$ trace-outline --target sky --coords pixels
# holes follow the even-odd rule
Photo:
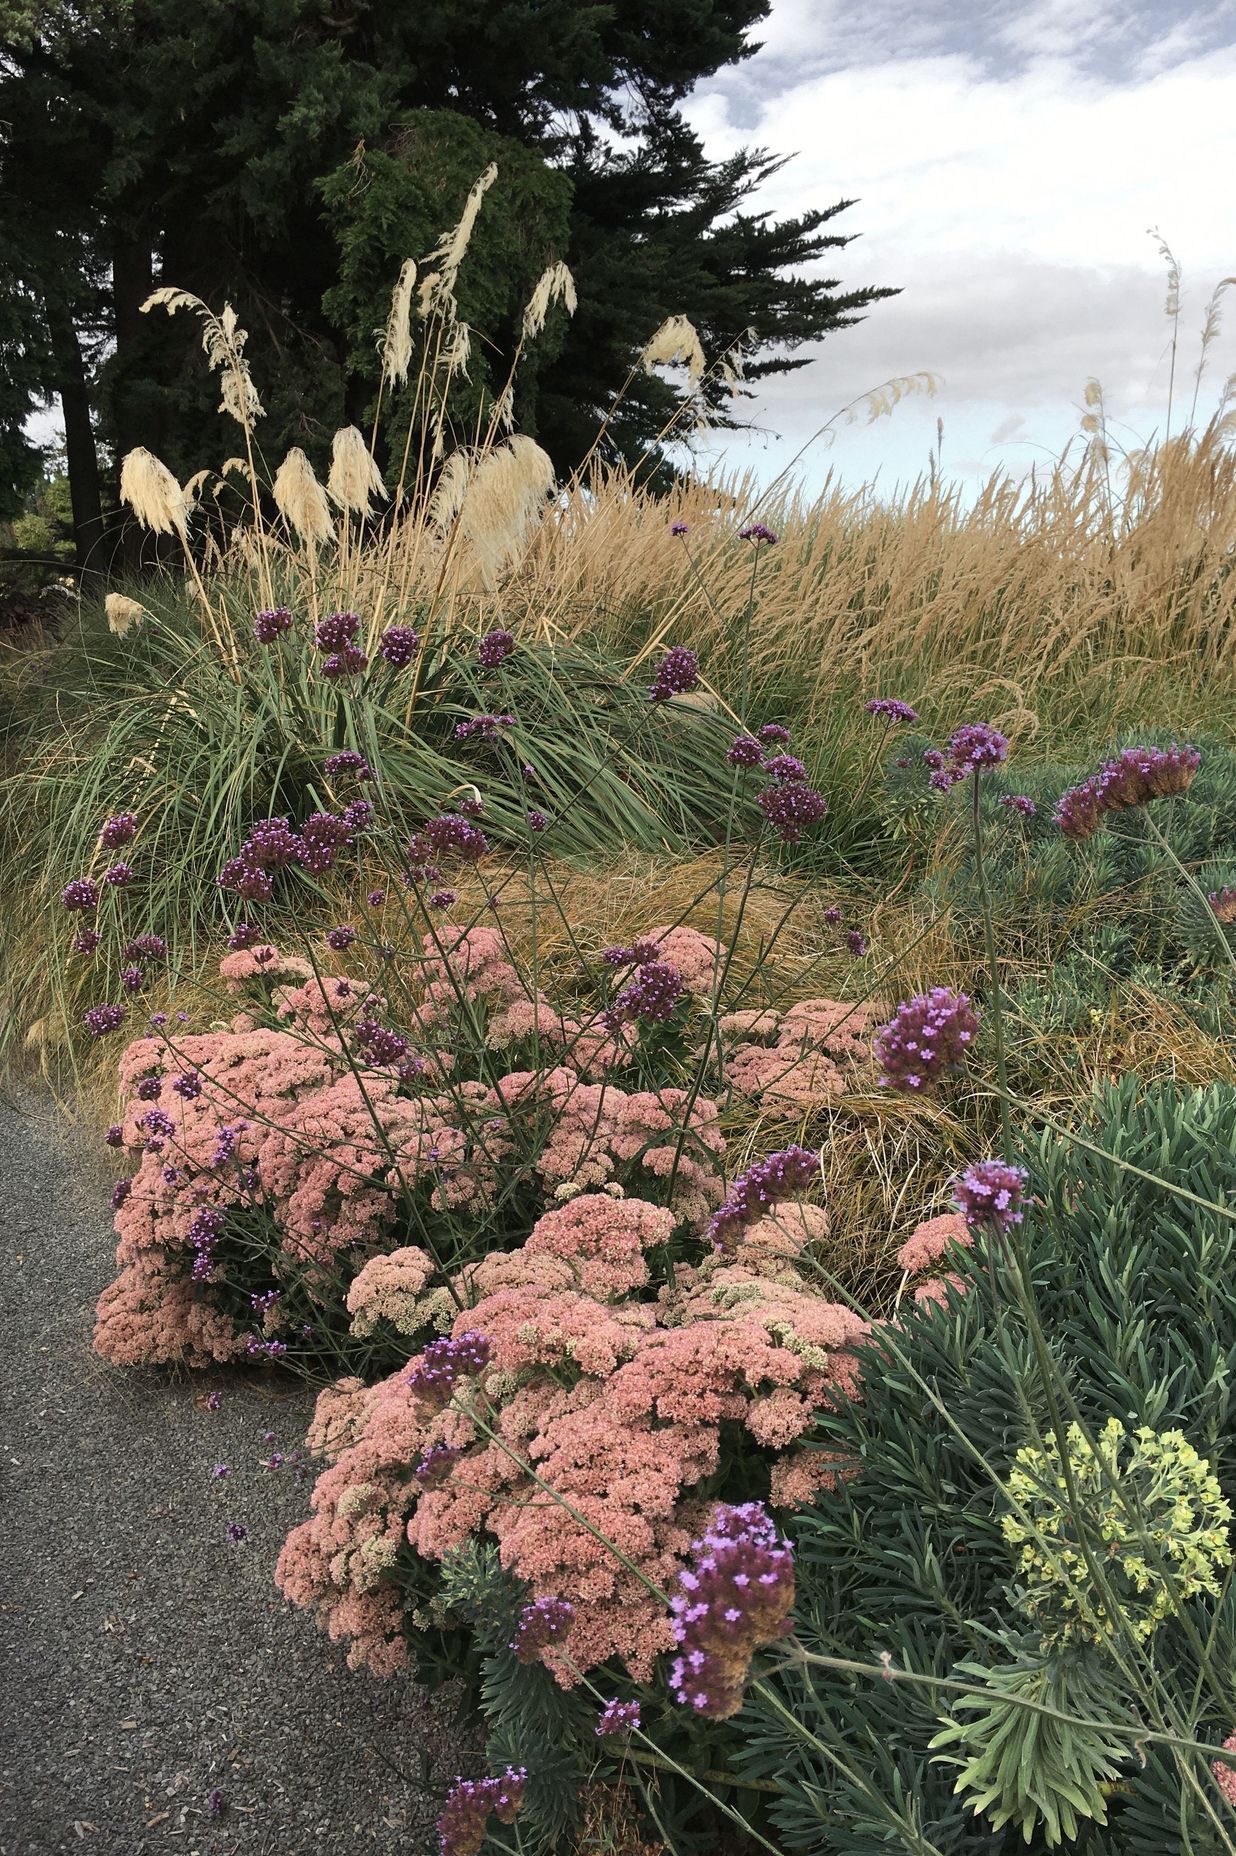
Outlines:
[[[1132,449],[1164,431],[1172,325],[1165,313],[1168,267],[1148,229],[1156,226],[1178,259],[1182,277],[1173,429],[1188,415],[1208,299],[1222,279],[1236,272],[1236,220],[1229,187],[1236,165],[1236,0],[1083,0],[774,0],[756,56],[698,85],[685,112],[714,158],[751,145],[793,157],[752,202],[779,215],[855,199],[830,229],[861,235],[817,268],[849,288],[899,285],[903,294],[873,304],[862,323],[811,346],[809,366],[762,384],[747,410],[755,432],[713,435],[702,455],[770,479],[840,409],[889,378],[928,370],[940,380],[936,397],[905,397],[888,418],[836,425],[831,443],[814,443],[794,471],[811,488],[830,470],[849,488],[874,482],[884,494],[925,470],[942,419],[942,472],[972,489],[996,470],[1018,477],[1058,456],[1079,431],[1088,378],[1101,381],[1112,444]],[[1236,280],[1198,392],[1199,424],[1215,408],[1225,378],[1236,372]]]

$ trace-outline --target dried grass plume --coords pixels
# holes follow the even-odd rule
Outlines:
[[[335,431],[332,446],[332,458],[327,487],[330,498],[342,509],[369,517],[372,512],[372,496],[386,497],[386,488],[362,434],[354,425]]]
[[[144,447],[137,447],[124,456],[120,479],[120,495],[143,525],[157,533],[177,532],[185,538],[190,506],[177,479],[160,459]]]
[[[328,541],[334,538],[334,529],[326,493],[316,477],[309,459],[301,448],[293,446],[282,462],[272,484],[273,495],[279,512],[301,538],[309,542]]]
[[[414,260],[408,259],[403,264],[392,297],[390,310],[382,341],[382,364],[385,375],[393,383],[406,384],[412,353],[411,328],[411,308],[418,267]]]
[[[137,601],[118,593],[107,593],[104,602],[105,612],[109,631],[121,639],[150,616],[147,610]]]
[[[642,351],[641,359],[646,371],[658,365],[684,365],[693,384],[701,378],[706,366],[704,352],[696,329],[685,316],[675,315],[666,319],[654,333]]]
[[[541,275],[524,311],[522,326],[522,339],[526,341],[542,332],[549,309],[554,302],[561,301],[570,315],[574,315],[577,305],[577,295],[572,274],[564,263],[559,262],[548,267]]]
[[[491,451],[476,467],[464,493],[459,511],[461,528],[476,552],[487,585],[494,586],[501,572],[523,548],[529,532],[555,482],[551,459],[533,439],[517,434]]]

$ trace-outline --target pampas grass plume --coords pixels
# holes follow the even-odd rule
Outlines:
[[[497,178],[497,165],[490,163],[471,188],[459,221],[453,229],[444,235],[440,243],[429,255],[427,262],[437,264],[441,267],[428,296],[422,288],[421,308],[424,315],[430,307],[444,306],[453,298],[458,272],[468,248],[484,196]]]
[[[293,446],[282,462],[272,484],[272,490],[278,511],[302,539],[313,542],[330,540],[335,535],[326,494],[314,473],[309,459],[301,448]]]
[[[115,635],[122,638],[151,615],[138,601],[118,593],[107,593],[104,602],[105,612],[109,631]]]
[[[543,271],[524,311],[522,326],[522,340],[529,340],[542,332],[550,305],[556,301],[561,301],[572,316],[577,308],[577,296],[572,274],[564,263],[558,262]]]
[[[185,537],[189,505],[178,481],[158,457],[143,447],[137,447],[124,456],[120,479],[120,495],[144,526],[158,533],[178,532]]]
[[[460,520],[462,529],[475,550],[487,585],[495,585],[500,571],[522,547],[531,526],[554,485],[553,463],[543,449],[527,436],[517,434],[488,453],[472,473],[460,506]]]
[[[697,382],[705,371],[705,358],[698,334],[692,323],[683,315],[675,315],[666,319],[655,332],[642,351],[641,359],[646,371],[658,365],[684,364],[692,383]]]
[[[382,345],[382,359],[383,369],[388,379],[397,384],[406,384],[412,353],[411,330],[411,306],[418,268],[414,260],[408,259],[403,264],[393,293]]]
[[[332,458],[327,487],[330,498],[342,509],[368,517],[372,514],[371,500],[374,495],[385,498],[386,488],[362,434],[354,425],[336,430],[332,445]]]

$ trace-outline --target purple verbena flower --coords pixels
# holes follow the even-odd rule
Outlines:
[[[457,1337],[445,1337],[427,1345],[405,1381],[414,1398],[431,1409],[442,1409],[449,1403],[455,1386],[459,1379],[477,1374],[488,1364],[492,1356],[492,1344],[483,1334],[468,1331]]]
[[[762,772],[770,779],[779,784],[794,783],[803,783],[806,779],[806,769],[804,763],[795,756],[783,753],[769,758],[762,763]]]
[[[791,734],[788,728],[781,724],[769,723],[761,727],[758,732],[759,739],[762,743],[782,745],[788,747],[791,740]]]
[[[383,1067],[397,1062],[405,1056],[408,1050],[408,1041],[403,1036],[382,1026],[375,1018],[364,1018],[355,1023],[354,1033],[358,1051],[365,1061],[376,1067]]]
[[[679,1574],[679,1591],[671,1600],[674,1633],[679,1649],[668,1679],[677,1700],[699,1714],[723,1720],[739,1712],[753,1654],[787,1633],[794,1599],[793,1553],[761,1502],[737,1506],[719,1505],[709,1530],[691,1546],[692,1568]]]
[[[502,1777],[473,1780],[458,1778],[448,1794],[437,1824],[440,1856],[478,1856],[487,1839],[488,1818],[493,1814],[506,1824],[513,1822],[522,1805],[527,1776],[525,1769],[508,1767]]]
[[[685,647],[673,647],[666,652],[656,670],[653,682],[649,689],[649,699],[655,703],[664,702],[677,695],[689,693],[698,687],[700,676],[698,659],[695,652]]]
[[[784,784],[774,784],[758,796],[757,803],[764,816],[784,844],[796,844],[801,841],[804,831],[819,822],[827,813],[827,802],[820,793],[807,784],[799,781],[789,781]]]
[[[149,1134],[169,1138],[175,1134],[175,1127],[169,1115],[162,1108],[152,1108],[144,1113],[139,1119],[138,1125],[144,1128]]]
[[[874,716],[881,716],[888,724],[899,723],[909,724],[919,720],[918,713],[914,708],[898,699],[888,698],[877,698],[867,701],[864,705],[865,712]]]
[[[137,819],[134,813],[128,812],[111,816],[104,822],[99,834],[99,843],[102,848],[110,850],[119,849],[134,839],[137,829]]]
[[[862,957],[867,951],[866,939],[859,930],[851,930],[847,933],[846,940],[848,951],[856,957]]]
[[[641,1709],[638,1701],[623,1702],[614,1698],[606,1702],[599,1712],[595,1731],[597,1736],[626,1735],[641,1728]]]
[[[938,766],[934,760],[928,762],[933,768],[931,784],[945,792],[972,773],[976,775],[985,768],[1003,763],[1007,758],[1009,742],[1004,735],[986,723],[969,723],[959,727],[949,739],[947,763],[941,755]]]
[[[1037,806],[1031,798],[1025,795],[1004,794],[999,796],[997,803],[1002,807],[1016,812],[1027,817],[1034,817],[1037,813]]]
[[[137,1083],[135,1093],[139,1100],[148,1101],[157,1100],[161,1092],[161,1080],[158,1075],[143,1076]]]
[[[413,1475],[423,1487],[429,1487],[443,1480],[462,1454],[462,1447],[440,1443],[431,1447],[413,1468]]]
[[[820,1156],[795,1143],[756,1164],[734,1180],[725,1201],[710,1219],[706,1234],[716,1251],[729,1251],[734,1248],[744,1229],[761,1218],[769,1206],[794,1195],[820,1176]]]
[[[1024,1169],[994,1159],[977,1163],[952,1182],[954,1205],[972,1227],[993,1226],[1002,1231],[1021,1223],[1024,1216],[1025,1190],[1029,1177]]]
[[[77,878],[68,883],[61,894],[61,902],[66,910],[87,913],[93,912],[97,908],[98,898],[98,889],[96,884],[91,878]]]
[[[979,1022],[969,997],[942,987],[899,1004],[892,1021],[877,1032],[873,1045],[875,1057],[882,1067],[880,1085],[915,1094],[934,1083],[945,1069],[961,1062],[977,1032]]]
[[[739,531],[739,538],[769,545],[776,545],[779,539],[778,534],[761,523],[754,523],[746,526]]]
[[[228,937],[227,942],[228,947],[235,950],[247,949],[259,938],[260,931],[255,925],[245,921],[240,921]]]
[[[364,756],[355,750],[345,749],[328,756],[323,764],[323,771],[329,776],[353,775],[358,782],[371,781],[375,778],[373,771]]]
[[[549,817],[543,812],[535,808],[531,808],[526,811],[525,820],[530,831],[534,833],[542,833],[548,830],[550,823]]]
[[[689,526],[687,522],[682,520],[678,520],[671,523],[669,531],[672,537],[679,537],[685,536],[689,531]]]
[[[622,1023],[640,1021],[651,1024],[662,1024],[669,1021],[686,991],[680,972],[672,963],[657,959],[647,959],[639,966],[634,979],[619,992],[603,1016],[608,1028],[615,1031]]]
[[[823,919],[826,924],[834,926],[840,923],[842,919],[842,910],[834,905],[826,908],[823,912]]]
[[[101,937],[97,930],[90,928],[84,928],[76,933],[71,944],[74,952],[85,955],[93,954],[101,943]]]
[[[457,899],[457,893],[453,890],[444,888],[433,891],[428,898],[428,906],[436,910],[446,910],[453,906]]]
[[[166,940],[159,934],[145,933],[132,938],[123,948],[123,957],[128,960],[144,959],[149,960],[163,959],[166,954]]]
[[[1115,759],[1104,764],[1097,775],[1063,793],[1054,818],[1064,834],[1077,842],[1092,835],[1107,814],[1142,805],[1156,798],[1174,796],[1189,790],[1201,760],[1199,750],[1174,744],[1168,749],[1126,748]]]
[[[127,1007],[122,1003],[115,1004],[100,1004],[87,1009],[83,1015],[83,1024],[93,1038],[98,1038],[117,1030],[123,1023],[127,1014]]]
[[[481,714],[459,722],[454,728],[454,738],[460,741],[475,738],[488,741],[498,738],[499,730],[513,726],[516,720],[513,714]]]
[[[761,764],[763,752],[760,742],[752,736],[744,734],[736,737],[726,752],[725,758],[730,765],[745,769],[753,769]]]
[[[195,1099],[202,1094],[202,1085],[199,1075],[195,1072],[189,1071],[174,1078],[171,1085],[173,1092],[186,1101]]]
[[[431,820],[409,840],[404,850],[408,880],[433,882],[437,878],[429,873],[438,871],[439,859],[451,856],[466,864],[478,862],[488,851],[488,841],[484,833],[459,814],[444,814]]]
[[[563,1599],[551,1596],[538,1599],[524,1607],[520,1615],[514,1637],[509,1646],[519,1663],[532,1664],[542,1659],[541,1654],[545,1649],[560,1641],[568,1634],[574,1618],[574,1607]]]
[[[330,653],[324,657],[318,674],[327,681],[338,681],[358,674],[368,666],[369,657],[360,647],[347,645],[340,651]]]
[[[376,888],[367,893],[366,899],[367,905],[372,908],[380,908],[384,904],[386,897],[386,891],[382,888]]]
[[[226,1532],[228,1540],[233,1544],[242,1544],[248,1537],[248,1529],[242,1524],[233,1522],[228,1524]]]
[[[212,1480],[220,1480],[231,1476],[231,1470],[229,1466],[220,1462],[214,1466],[211,1473]]]
[[[140,991],[145,982],[145,974],[144,969],[137,965],[129,965],[122,970],[120,977],[121,986],[126,993],[135,994]]]
[[[388,665],[395,669],[405,669],[414,659],[420,647],[420,636],[413,628],[397,625],[390,625],[382,632],[379,644],[379,654]]]
[[[315,647],[324,652],[340,652],[355,642],[360,630],[361,621],[359,615],[350,611],[336,611],[319,621],[315,627],[314,638]]]
[[[515,636],[511,631],[499,628],[495,628],[486,633],[479,641],[477,651],[478,659],[484,668],[496,668],[514,651],[516,644]]]
[[[332,950],[341,952],[347,950],[357,938],[357,930],[350,925],[342,924],[329,929],[326,936],[327,944]]]
[[[102,881],[109,886],[119,888],[126,887],[135,880],[135,872],[127,862],[118,861],[105,869],[102,876]]]
[[[274,643],[280,634],[290,630],[293,624],[293,615],[289,608],[283,606],[259,611],[254,616],[252,629],[256,641],[263,646],[268,646]]]
[[[118,1212],[131,1194],[133,1182],[132,1177],[123,1177],[114,1183],[110,1197],[110,1203],[113,1210]]]

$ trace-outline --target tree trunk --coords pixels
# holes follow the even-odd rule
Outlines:
[[[159,453],[159,435],[149,429],[149,396],[143,393],[143,350],[149,333],[140,309],[153,287],[153,260],[150,242],[116,226],[112,244],[112,289],[116,350],[112,379],[111,421],[117,467],[129,451],[140,445]],[[126,572],[136,573],[155,555],[138,523],[131,518],[125,521],[122,532],[121,559]]]
[[[44,306],[56,370],[56,382],[62,408],[76,560],[79,567],[99,571],[102,564],[96,555],[103,532],[98,459],[92,426],[90,393],[77,332],[67,305],[52,291],[46,291]]]

